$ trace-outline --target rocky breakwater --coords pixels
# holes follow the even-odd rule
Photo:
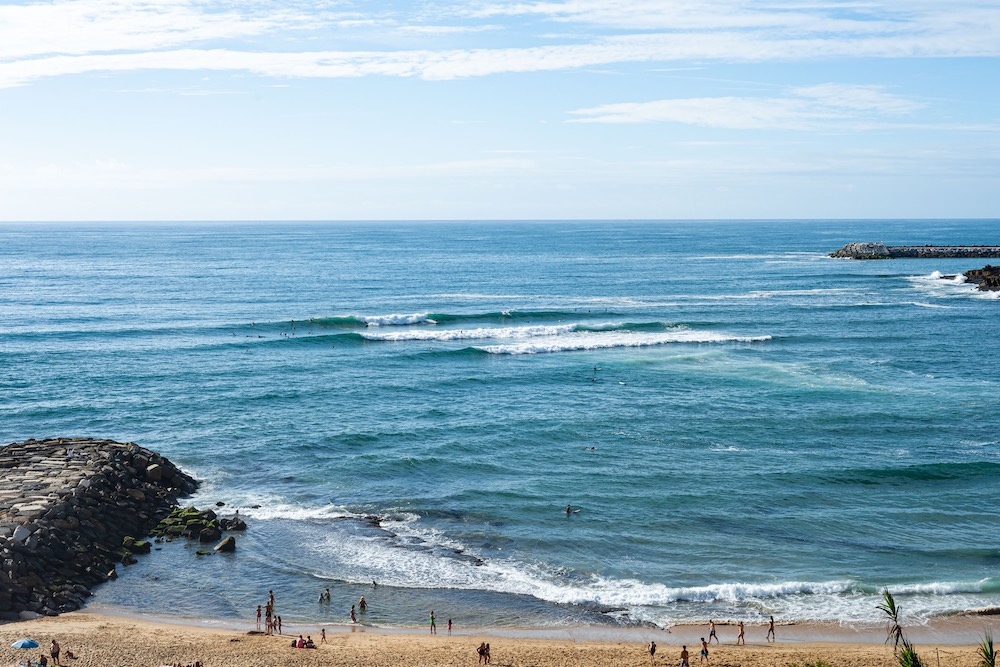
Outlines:
[[[122,547],[131,541],[139,553],[149,547],[136,544],[133,537],[145,535],[176,506],[178,498],[193,493],[198,483],[160,455],[131,443],[76,438],[63,439],[29,440],[0,447],[0,619],[27,618],[36,614],[51,615],[80,608],[92,587],[114,577],[116,564],[130,555]]]
[[[964,272],[966,282],[977,284],[978,289],[984,291],[1000,291],[1000,267],[996,266],[987,265],[982,269],[971,270]]]
[[[959,245],[941,246],[930,245],[918,246],[888,246],[883,243],[868,242],[864,243],[849,243],[840,249],[830,253],[830,257],[839,258],[864,259],[925,258],[1000,258],[1000,246]]]

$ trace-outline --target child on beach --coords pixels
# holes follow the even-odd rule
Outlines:
[[[700,653],[700,662],[709,662],[709,657],[708,644],[705,639],[706,638],[701,638],[701,645],[702,645]]]
[[[736,640],[737,645],[745,645],[744,632],[744,625],[742,621],[739,621],[738,626],[738,631],[737,642]]]
[[[686,645],[682,645],[682,650],[680,654],[680,658],[679,667],[689,667],[689,653],[686,648]]]
[[[326,637],[325,628],[321,628],[321,643],[326,643]]]

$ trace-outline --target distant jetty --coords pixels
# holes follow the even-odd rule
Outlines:
[[[92,587],[116,576],[115,565],[149,549],[150,543],[138,541],[175,507],[178,498],[195,492],[198,483],[163,457],[136,444],[79,438],[40,439],[0,446],[0,576],[0,621],[56,614],[81,608]]]
[[[835,252],[830,253],[830,257],[868,260],[877,259],[912,258],[1000,258],[1000,246],[959,245],[943,246],[928,245],[920,246],[889,246],[879,242],[868,242],[864,243],[850,243]]]

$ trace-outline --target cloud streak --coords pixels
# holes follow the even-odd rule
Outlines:
[[[526,3],[491,3],[471,12],[462,5],[435,10],[419,7],[407,13],[347,14],[326,3],[243,2],[237,5],[191,0],[57,0],[53,2],[0,6],[0,87],[20,86],[45,77],[152,69],[248,72],[266,76],[324,78],[386,76],[447,80],[510,73],[541,72],[632,63],[751,62],[853,57],[900,58],[925,57],[991,57],[1000,55],[1000,9],[970,0],[956,2],[941,10],[928,2],[804,3],[776,9],[773,3],[732,0],[602,0]],[[475,37],[487,31],[499,42],[511,32],[494,20],[534,21],[539,29],[557,23],[599,28],[612,33],[566,43],[570,38],[532,38],[520,24],[517,40],[536,40],[535,44],[476,49]],[[427,48],[394,49],[384,42],[379,49],[315,49],[317,43],[337,41],[318,28],[334,28],[325,32],[377,32],[379,26],[392,28],[382,38],[391,33],[427,43]],[[467,47],[438,48],[440,37],[472,41]],[[482,26],[483,17],[495,22]]]
[[[597,123],[632,123],[669,122],[728,129],[792,129],[801,130],[845,128],[859,129],[863,123],[894,116],[902,116],[920,109],[923,105],[887,92],[881,86],[856,86],[830,83],[793,89],[784,97],[720,97],[669,99],[646,102],[611,104],[573,111],[573,115],[580,116],[574,122]]]

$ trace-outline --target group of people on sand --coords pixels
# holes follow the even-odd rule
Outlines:
[[[709,663],[709,646],[714,638],[717,645],[721,643],[717,636],[716,623],[710,619],[708,638],[700,637],[701,646],[699,663]],[[690,658],[686,645],[682,645],[678,667],[690,667]],[[767,642],[776,642],[774,617],[770,615],[766,637]],[[745,631],[743,621],[738,621],[737,626],[738,632],[735,645],[745,645]],[[655,641],[651,641],[646,648],[651,660],[655,660],[657,648]]]
[[[484,642],[477,648],[477,652],[479,659],[478,663],[483,664],[491,664],[490,644]]]
[[[269,591],[268,596],[268,601],[263,605],[258,605],[256,610],[257,626],[257,631],[261,631],[262,609],[265,619],[265,635],[282,634],[282,621],[281,617],[275,614],[275,600],[273,591]]]
[[[298,639],[292,640],[291,647],[299,649],[316,649],[317,647],[310,635],[305,638],[300,633]],[[325,643],[325,628],[322,631],[322,639]]]
[[[61,667],[60,659],[61,651],[61,647],[54,638],[51,643],[48,657],[44,652],[39,654],[38,661],[34,662],[29,658],[25,664],[28,667],[49,667],[50,664],[53,667]],[[66,650],[66,656],[71,659],[76,658],[71,651]]]

